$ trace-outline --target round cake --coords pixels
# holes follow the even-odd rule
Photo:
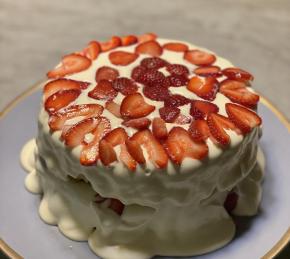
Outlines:
[[[47,223],[57,225],[64,235],[74,240],[88,240],[91,249],[101,258],[136,259],[150,258],[155,255],[186,256],[207,253],[225,245],[234,238],[236,228],[232,216],[251,216],[256,214],[261,198],[261,181],[263,177],[263,156],[258,147],[258,141],[261,134],[261,118],[256,114],[259,97],[251,87],[253,77],[249,72],[233,66],[230,62],[203,48],[181,41],[162,39],[151,33],[138,36],[113,37],[107,42],[91,41],[84,50],[64,56],[59,64],[47,74],[48,80],[42,84],[43,98],[38,121],[38,136],[26,144],[21,155],[22,164],[28,173],[25,184],[29,191],[43,194],[39,209],[40,217]]]

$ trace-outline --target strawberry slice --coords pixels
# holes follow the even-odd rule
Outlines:
[[[143,96],[139,93],[135,93],[127,96],[124,98],[121,104],[120,111],[123,118],[127,119],[144,117],[148,115],[155,110],[155,106],[150,105],[146,103]]]
[[[154,41],[148,41],[141,43],[135,48],[135,52],[139,54],[144,54],[154,56],[160,56],[162,54],[163,50],[159,43],[158,42],[153,40]]]
[[[151,120],[145,117],[142,118],[132,119],[122,122],[122,126],[123,125],[127,127],[130,127],[140,130],[148,128],[151,123]]]
[[[229,130],[233,130],[237,132],[237,127],[226,117],[219,114],[211,113],[210,113],[207,118],[207,124],[208,124],[211,135],[215,138],[217,142],[224,146],[225,146],[229,145],[231,141],[230,136],[226,133],[225,129]]]
[[[101,51],[101,47],[99,43],[100,42],[95,41],[91,41],[88,45],[83,51],[84,56],[85,56],[89,59],[93,61],[94,60],[96,59]]]
[[[178,42],[170,42],[168,43],[167,43],[163,45],[163,49],[170,50],[168,51],[183,52],[188,51],[188,46],[186,44]]]
[[[147,69],[158,69],[163,67],[169,64],[168,63],[168,62],[158,57],[147,57],[149,58],[144,58],[141,62],[140,64],[141,66],[146,68]]]
[[[139,35],[138,38],[138,42],[141,43],[149,41],[152,41],[156,39],[157,37],[157,35],[153,33],[145,33],[147,34]]]
[[[132,71],[131,76],[132,79],[138,82],[140,81],[140,77],[144,74],[147,69],[146,67],[139,65],[140,66],[136,66]]]
[[[188,116],[181,114],[180,113],[176,119],[175,119],[173,123],[181,125],[189,124],[192,120],[192,118]]]
[[[211,136],[209,128],[207,123],[205,120],[201,120],[197,119],[199,120],[194,120],[190,125],[189,129],[188,130],[189,133],[191,138],[195,141],[204,141]]]
[[[114,115],[118,118],[121,118],[122,117],[120,111],[120,105],[116,103],[113,101],[109,101],[105,103],[105,108]]]
[[[215,55],[208,53],[204,51],[198,50],[189,50],[191,51],[186,51],[184,55],[184,59],[193,64],[199,66],[207,66],[213,64],[216,60],[216,59]]]
[[[50,96],[55,93],[61,90],[78,89],[86,89],[89,85],[89,83],[80,81],[77,81],[69,79],[61,78],[62,79],[58,79],[48,82],[44,87],[44,100],[45,100]]]
[[[63,138],[66,145],[70,147],[74,147],[81,144],[86,134],[91,132],[95,129],[99,122],[99,118],[97,117],[91,117],[93,118],[88,118],[81,121],[72,126],[63,134],[62,138]]]
[[[136,43],[137,43],[138,39],[135,35],[126,35],[128,36],[121,37],[121,42],[122,46],[127,46],[132,45]]]
[[[222,75],[220,67],[216,66],[204,66],[202,67],[198,67],[193,71],[196,75],[204,77],[221,77]]]
[[[167,96],[169,97],[164,100],[164,105],[167,106],[177,107],[185,105],[191,102],[190,99],[187,98],[181,95],[175,94],[173,95]]]
[[[240,81],[246,82],[251,81],[254,79],[253,75],[252,75],[248,72],[239,68],[233,67],[229,68],[227,68],[222,70],[222,74],[229,78],[230,79]]]
[[[152,131],[154,136],[158,139],[163,140],[167,138],[168,134],[167,127],[166,129],[166,124],[164,120],[160,118],[154,118],[153,120],[152,127]]]
[[[125,206],[122,202],[116,199],[110,198],[110,203],[108,207],[109,208],[113,210],[116,214],[121,215],[122,215],[123,211],[125,207]]]
[[[126,66],[132,63],[137,59],[139,55],[135,53],[132,53],[124,51],[114,51],[109,54],[109,59],[112,64],[122,66]]]
[[[100,100],[112,100],[116,97],[118,93],[113,87],[111,82],[107,80],[103,80],[99,81],[95,88],[89,92],[88,91],[88,96],[95,99]]]
[[[137,84],[132,80],[128,78],[124,77],[119,77],[113,81],[113,88],[117,91],[121,92],[123,95],[127,95],[134,94],[136,91],[137,93],[138,88]]]
[[[105,52],[118,47],[119,46],[121,46],[121,38],[117,36],[113,36],[109,41],[100,43],[102,53],[103,52]]]
[[[198,96],[206,100],[213,101],[215,98],[219,87],[219,83],[215,78],[211,77],[203,78],[195,76],[191,78],[187,86],[187,89],[194,93]]]
[[[58,78],[62,77],[66,75],[77,73],[85,70],[90,67],[91,63],[91,60],[86,57],[83,56],[78,54],[70,54],[63,57],[62,60],[61,64],[52,70],[51,70],[47,73],[47,77],[50,78]]]
[[[127,139],[126,142],[126,147],[129,153],[134,159],[136,162],[140,164],[144,164],[146,161],[144,157],[142,149],[140,144],[136,141],[129,139]]]
[[[159,111],[160,117],[166,122],[170,123],[174,122],[176,118],[177,118],[180,113],[180,109],[176,107],[169,106],[165,106],[159,109]]]
[[[184,158],[189,157],[189,158],[201,160],[207,156],[208,152],[208,148],[206,144],[201,142],[196,142],[192,139],[191,138],[188,132],[184,129],[180,127],[173,127],[169,133],[168,137],[165,143],[166,150],[169,156],[173,162],[179,165],[181,164]]]
[[[135,141],[140,145],[144,146],[148,154],[149,159],[150,159],[157,168],[165,168],[167,165],[168,161],[168,157],[163,147],[157,140],[153,135],[150,130],[145,130],[135,133],[131,138],[131,140]],[[132,155],[134,158],[133,154]]]
[[[102,139],[99,144],[99,153],[100,159],[103,164],[103,165],[107,166],[112,163],[116,161],[117,161],[117,156],[115,151],[114,150],[113,146],[108,142],[106,140]]]
[[[194,117],[196,119],[206,119],[209,113],[218,113],[219,109],[217,105],[206,101],[195,100],[191,102],[190,115]]]
[[[105,80],[112,81],[116,79],[119,75],[118,69],[117,71],[116,69],[106,66],[102,66],[97,70],[95,78],[96,80],[96,82],[98,82],[105,79]]]
[[[220,92],[230,99],[232,101],[236,103],[238,103],[251,108],[256,106],[259,101],[259,95],[256,94],[248,90],[245,83],[243,82],[233,80],[225,79],[220,85]]]
[[[99,123],[97,125],[93,130],[94,131],[90,131],[94,136],[93,140],[89,143],[83,145],[83,148],[81,152],[80,159],[81,164],[87,166],[92,165],[96,163],[99,157],[99,143],[104,136],[110,132],[111,128],[110,122],[107,118],[103,117],[99,117],[98,119]]]
[[[172,75],[187,76],[188,76],[189,72],[188,68],[186,66],[179,64],[170,64],[166,66],[166,70]]]
[[[164,87],[157,87],[159,86],[154,87],[148,86],[147,85],[143,87],[143,94],[148,98],[152,100],[159,101],[163,101],[168,99],[170,94],[168,88]]]
[[[82,116],[89,117],[87,116],[93,117],[97,117],[101,115],[103,111],[103,107],[101,105],[95,104],[84,104],[82,105],[73,105],[68,107],[61,111],[55,113],[50,116],[49,121],[49,126],[52,131],[59,130],[61,130],[67,120],[77,117]]]
[[[253,111],[239,105],[234,104],[230,103],[226,103],[226,111],[231,121],[241,130],[243,134],[247,134],[248,133],[254,128],[262,124],[262,119],[254,112]]]
[[[223,205],[227,212],[230,213],[234,210],[237,204],[239,196],[238,195],[236,192],[230,192],[227,196],[225,200]]]
[[[53,94],[47,98],[44,104],[45,110],[49,113],[51,114],[70,104],[72,102],[76,100],[81,93],[81,90],[77,89],[71,89],[67,90],[61,90]]]

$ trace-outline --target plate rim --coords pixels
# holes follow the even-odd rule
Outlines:
[[[0,112],[0,120],[4,118],[8,113],[22,101],[27,97],[31,95],[39,89],[41,85],[45,80],[40,80],[11,100]],[[283,249],[290,241],[290,225],[286,231],[280,239],[261,259],[269,259],[279,254]],[[262,103],[275,114],[282,124],[287,128],[288,132],[290,132],[290,122],[287,118],[270,100],[258,93],[260,96],[260,102]],[[11,259],[23,259],[23,257],[18,253],[2,239],[0,237],[0,250]]]

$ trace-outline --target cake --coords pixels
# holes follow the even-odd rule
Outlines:
[[[263,176],[263,155],[257,144],[261,134],[261,118],[256,114],[259,96],[251,87],[253,76],[210,51],[187,42],[163,39],[152,33],[139,36],[112,37],[108,42],[91,41],[83,50],[64,56],[59,64],[47,74],[48,79],[41,84],[43,95],[38,121],[38,136],[26,144],[21,154],[22,165],[29,172],[24,183],[29,191],[43,194],[39,208],[39,215],[46,223],[56,225],[63,234],[73,240],[88,241],[90,248],[101,258],[135,259],[150,258],[155,255],[184,256],[203,254],[224,246],[234,238],[236,228],[232,215],[249,216],[257,214],[261,196],[261,183]]]

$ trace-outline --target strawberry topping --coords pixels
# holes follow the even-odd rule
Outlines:
[[[134,159],[136,162],[140,164],[144,164],[146,161],[144,156],[143,153],[141,146],[138,142],[130,139],[127,139],[126,142],[126,146],[129,153]]]
[[[170,123],[174,122],[176,118],[177,118],[180,113],[180,109],[176,107],[170,106],[165,106],[159,109],[159,111],[160,117],[166,122]]]
[[[138,89],[137,84],[132,80],[128,78],[124,77],[119,77],[113,81],[113,88],[117,91],[121,92],[124,95],[129,95],[135,93]]]
[[[188,50],[188,46],[186,44],[177,42],[171,42],[167,43],[163,45],[163,49],[165,49],[171,51],[180,52],[184,52]]]
[[[168,130],[167,132],[166,124],[164,120],[160,118],[154,118],[153,121],[152,126],[152,130],[153,134],[157,139],[162,140],[166,139],[168,135]]]
[[[229,78],[229,79],[241,81],[247,82],[248,81],[252,81],[254,78],[250,73],[246,71],[239,68],[233,67],[231,68],[227,68],[222,70],[222,74]]]
[[[169,99],[169,92],[168,88],[162,87],[155,87],[145,86],[143,89],[143,94],[147,97],[152,100],[158,101],[162,101],[167,99],[168,97]]]
[[[139,54],[144,54],[154,56],[159,56],[161,55],[163,51],[162,48],[158,42],[153,40],[154,41],[148,41],[141,43],[135,48],[135,52]]]
[[[166,66],[166,70],[172,75],[187,76],[189,75],[189,70],[186,66],[179,64],[170,64]]]
[[[184,55],[184,59],[193,64],[199,66],[207,66],[213,64],[216,60],[216,59],[215,55],[208,53],[204,51],[198,50],[189,50],[191,51],[186,51]]]
[[[110,50],[116,48],[121,45],[122,42],[121,41],[120,37],[116,36],[113,36],[109,41],[100,43],[102,52],[105,52]]]
[[[173,95],[171,95],[167,97],[164,101],[164,105],[166,106],[177,107],[185,105],[189,103],[190,103],[190,99],[187,98],[181,95],[177,94]]]
[[[206,77],[221,77],[222,75],[220,67],[216,66],[205,66],[201,67],[197,67],[194,71],[195,74],[199,76]]]
[[[105,79],[105,80],[112,81],[116,79],[119,75],[119,73],[116,69],[106,66],[102,66],[97,70],[95,80],[96,78],[96,82],[98,82]]]
[[[115,161],[117,161],[117,157],[116,152],[115,152],[113,147],[110,143],[103,139],[102,139],[99,144],[99,153],[100,159],[105,166],[106,166],[114,162]]]
[[[121,37],[121,42],[122,46],[127,46],[132,45],[136,43],[137,43],[138,39],[136,36],[132,35],[126,35],[128,36]]]
[[[121,118],[122,117],[120,111],[120,105],[116,103],[113,101],[107,101],[105,105],[105,107],[107,110],[118,118]]]
[[[163,73],[157,70],[153,69],[147,69],[149,70],[145,70],[142,74],[141,72],[140,74],[137,81],[140,83],[142,83],[149,86],[156,86],[161,87],[159,86],[164,86],[165,80],[166,79]]]
[[[158,69],[163,67],[167,65],[169,63],[164,60],[160,58],[156,57],[147,57],[149,58],[144,58],[141,62],[140,64],[147,69]]]
[[[207,122],[204,120],[197,119],[197,120],[192,121],[188,130],[189,133],[191,138],[196,141],[204,141],[208,138],[210,137],[210,131]]]
[[[138,38],[138,42],[141,43],[154,40],[157,38],[157,35],[153,33],[145,33],[147,34],[140,35],[136,38]]]
[[[99,43],[96,41],[91,41],[88,45],[83,51],[84,57],[85,55],[88,59],[92,60],[95,60],[98,56],[101,51],[101,47]]]
[[[122,122],[124,123],[121,124],[127,127],[131,127],[136,129],[139,130],[145,129],[149,127],[151,123],[151,120],[145,117],[142,118],[132,119]]]
[[[192,117],[181,114],[180,113],[174,121],[175,124],[182,125],[188,124],[192,121]]]
[[[88,96],[95,99],[100,100],[112,100],[116,97],[118,93],[113,87],[111,82],[107,80],[102,80],[98,82],[95,88],[88,93]]]
[[[196,119],[206,119],[209,113],[217,113],[219,110],[218,106],[213,103],[212,103],[205,101],[195,100],[191,102],[190,115],[194,117]]]
[[[170,85],[171,86],[178,87],[187,85],[188,81],[188,78],[183,75],[171,75],[167,77],[169,79]]]
[[[140,76],[144,74],[147,69],[143,66],[136,66],[132,71],[131,75],[132,79],[136,80],[135,81],[139,82],[140,78]]]
[[[110,52],[109,57],[110,62],[115,65],[126,66],[132,63],[138,58],[138,54],[134,53],[132,53],[124,51],[113,51],[115,52]]]

